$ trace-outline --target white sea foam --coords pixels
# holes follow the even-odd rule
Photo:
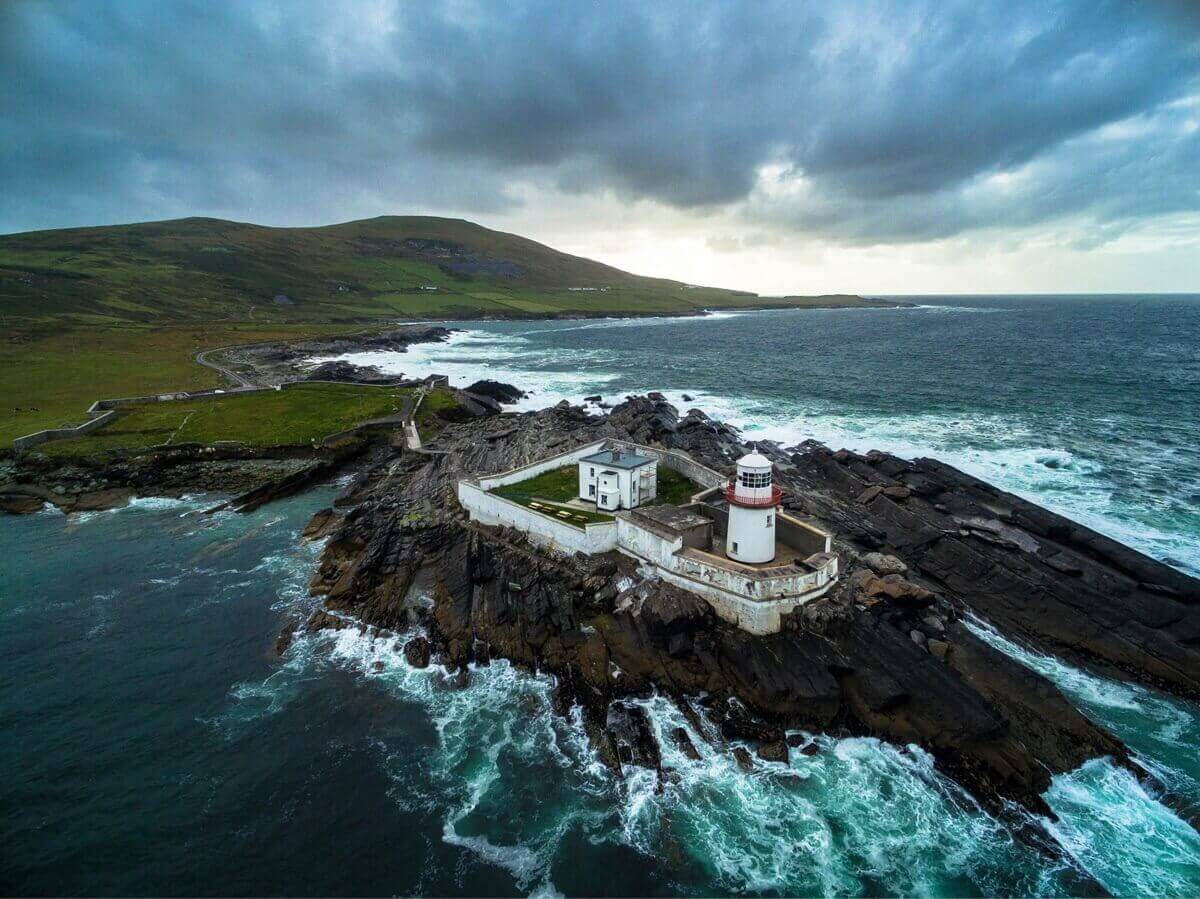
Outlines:
[[[1126,771],[1106,759],[1094,759],[1072,772],[1056,776],[1045,798],[1059,820],[1042,822],[1062,848],[1114,895],[1190,895],[1200,886],[1200,835]],[[1155,757],[1135,756],[1135,760],[1170,790],[1192,804],[1200,799],[1200,784],[1192,773],[1166,763],[1163,758],[1193,759],[1195,741],[1200,735],[1200,717],[1194,708],[1135,685],[1117,682],[1084,672],[1053,657],[1019,646],[976,617],[965,623],[981,639],[1053,681],[1094,719],[1140,750],[1153,752]]]
[[[1059,819],[1043,823],[1067,853],[1114,895],[1195,896],[1200,880],[1200,834],[1145,790],[1131,773],[1106,759],[1095,759],[1070,774],[1056,776],[1045,798]]]

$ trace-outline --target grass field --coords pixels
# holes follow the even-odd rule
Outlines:
[[[283,390],[241,395],[232,394],[213,399],[184,400],[133,406],[121,410],[116,419],[96,432],[82,437],[47,442],[37,450],[55,457],[91,456],[112,449],[139,449],[166,444],[196,443],[209,444],[222,440],[235,441],[257,447],[307,444],[367,420],[400,414],[403,398],[413,390],[337,384],[305,384]]]
[[[248,323],[168,328],[125,325],[71,330],[22,343],[0,343],[0,448],[7,447],[17,437],[43,429],[78,424],[86,420],[86,409],[96,399],[223,386],[220,373],[195,363],[195,354],[204,349],[234,344],[359,330],[355,326],[289,325],[264,326]]]

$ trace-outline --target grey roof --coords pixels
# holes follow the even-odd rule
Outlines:
[[[620,451],[618,455],[614,456],[614,451],[606,450],[583,458],[579,461],[592,464],[601,465],[624,469],[634,469],[656,460],[646,456],[642,456],[630,451]]]
[[[636,509],[638,516],[650,519],[675,531],[681,533],[698,526],[703,526],[712,523],[710,519],[690,508],[668,505],[658,505],[656,506],[643,506]]]

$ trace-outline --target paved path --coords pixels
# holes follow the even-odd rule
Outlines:
[[[226,367],[211,361],[207,358],[208,354],[230,349],[237,345],[234,345],[206,350],[201,352],[194,357],[197,363],[218,372],[238,388],[250,388],[260,386],[240,374]]]

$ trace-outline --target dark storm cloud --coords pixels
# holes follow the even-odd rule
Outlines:
[[[449,209],[493,212],[516,202],[512,185],[527,182],[578,193],[601,191],[702,211],[727,207],[763,224],[844,241],[920,241],[978,228],[1024,227],[1071,216],[1087,222],[1096,241],[1150,216],[1198,209],[1200,196],[1197,136],[1200,26],[1187,3],[977,3],[743,4],[385,3],[332,6],[208,1],[204,3],[13,3],[0,7],[0,226],[8,229],[200,212],[267,221],[321,221],[382,212]]]

